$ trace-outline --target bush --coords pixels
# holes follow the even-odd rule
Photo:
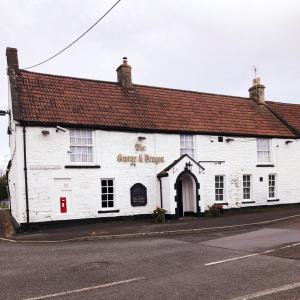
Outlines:
[[[219,216],[224,213],[223,205],[221,204],[215,204],[211,206],[208,206],[208,214],[215,217]]]

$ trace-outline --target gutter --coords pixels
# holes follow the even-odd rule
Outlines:
[[[28,191],[28,187],[27,170],[27,160],[26,143],[26,127],[24,124],[23,129],[23,143],[24,161],[24,169],[25,187],[26,207],[26,222],[28,228],[30,223],[29,214],[29,204]]]

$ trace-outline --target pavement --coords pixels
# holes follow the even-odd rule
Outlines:
[[[175,220],[170,220],[163,224],[155,224],[152,219],[147,219],[131,221],[101,221],[88,224],[69,224],[65,225],[61,224],[53,226],[43,226],[38,229],[13,235],[9,240],[20,242],[61,242],[79,240],[83,240],[133,238],[149,237],[199,233],[207,231],[220,230],[228,230],[235,227],[259,226],[280,221],[286,219],[300,217],[300,205],[260,208],[247,211],[240,210],[227,212],[223,215],[219,217],[186,217]]]
[[[300,299],[300,217],[295,215],[299,214],[299,208],[288,207],[264,210],[216,218],[184,219],[160,225],[153,224],[149,221],[108,224],[91,224],[83,226],[85,230],[79,232],[86,234],[91,230],[101,230],[104,225],[120,233],[118,227],[130,227],[132,232],[167,228],[175,230],[183,226],[193,228],[198,224],[198,229],[219,225],[229,226],[237,222],[244,223],[255,221],[256,225],[228,227],[202,231],[197,234],[188,233],[137,239],[125,238],[119,239],[74,241],[65,243],[17,243],[0,241],[0,265],[1,299],[24,299],[29,300],[50,299],[59,300],[72,299],[126,299],[185,300],[199,299],[234,300],[257,299],[262,300],[275,299]],[[31,236],[47,233],[48,237],[62,228],[54,228],[27,234]],[[68,229],[70,233],[76,230],[77,226]]]

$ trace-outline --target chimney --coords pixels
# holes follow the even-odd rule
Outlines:
[[[18,60],[17,49],[15,48],[11,48],[7,47],[6,49],[7,63],[8,69],[18,69],[19,67]]]
[[[251,88],[249,90],[249,97],[257,101],[258,101],[259,104],[264,104],[265,102],[265,96],[264,92],[265,86],[261,83],[261,79],[260,78],[256,78],[254,79],[253,80],[253,84]]]
[[[117,76],[118,82],[123,88],[127,88],[128,89],[132,88],[131,68],[131,67],[132,66],[128,65],[127,57],[123,57],[123,64],[120,65],[117,69]]]

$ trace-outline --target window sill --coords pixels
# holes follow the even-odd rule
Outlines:
[[[256,167],[275,167],[274,164],[264,164],[260,163],[262,164],[257,164]]]
[[[242,201],[242,204],[251,204],[255,203],[255,201]]]
[[[116,209],[112,210],[104,210],[98,211],[98,214],[109,213],[118,213],[121,211],[119,209]]]
[[[227,206],[228,204],[228,202],[224,202],[220,201],[218,202],[217,200],[215,203],[214,201],[214,205],[223,205]]]
[[[280,199],[268,199],[267,202],[276,202],[280,201]]]
[[[91,169],[100,168],[100,165],[65,165],[65,169]]]

